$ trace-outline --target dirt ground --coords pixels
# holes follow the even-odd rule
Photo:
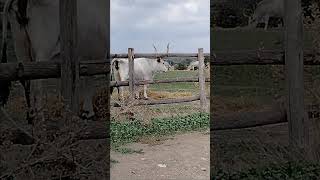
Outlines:
[[[136,150],[140,150],[140,153],[124,154],[119,152],[111,151],[111,159],[116,162],[111,164],[110,176],[112,180],[124,180],[129,179],[136,180],[167,180],[171,179],[180,180],[209,180],[210,152],[210,136],[208,131],[206,132],[196,132],[192,133],[175,135],[174,137],[155,143],[151,141],[146,142],[144,141],[138,143],[134,143],[124,147]]]

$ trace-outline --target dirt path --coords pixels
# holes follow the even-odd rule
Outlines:
[[[210,137],[208,132],[194,132],[196,133],[183,134],[177,135],[170,139],[164,141],[160,144],[149,144],[137,143],[131,144],[125,147],[131,149],[138,150],[142,149],[142,153],[124,154],[117,152],[111,152],[111,159],[118,162],[112,163],[111,172],[111,180],[125,180],[129,179],[134,180],[167,180],[171,179],[180,180],[209,180],[210,148]]]

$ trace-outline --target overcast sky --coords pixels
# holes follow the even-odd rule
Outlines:
[[[197,52],[197,48],[204,48],[204,52],[209,52],[209,36],[210,38],[209,25],[210,19],[209,0],[111,0],[111,53],[127,53],[127,48],[131,47],[134,48],[136,53],[153,53],[154,51],[152,44],[155,44],[159,52],[165,52],[167,43],[170,42],[170,51],[177,53],[181,52],[190,53]]]

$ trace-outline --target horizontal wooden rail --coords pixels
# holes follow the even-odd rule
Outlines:
[[[40,62],[34,62],[12,63],[0,63],[0,81],[5,80],[11,81],[25,79],[39,79],[56,78],[60,78],[60,61],[42,61]],[[219,66],[234,65],[269,65],[284,64],[284,55],[283,51],[278,51],[270,50],[264,51],[246,50],[241,51],[218,51],[214,53],[216,56],[211,58],[211,65]],[[102,60],[91,60],[87,61],[80,61],[80,76],[89,76],[94,75],[105,74],[109,73],[109,62]],[[320,65],[320,61],[317,61],[314,51],[304,51],[304,65]],[[193,54],[182,54],[172,54],[180,57],[184,55],[185,57],[189,57]],[[147,54],[139,54],[142,55],[149,55]],[[173,57],[170,53],[170,57]],[[196,55],[194,52],[194,57]]]
[[[11,81],[23,79],[40,79],[55,78],[59,78],[61,74],[60,62],[44,61],[39,62],[35,62],[13,63],[4,63],[0,64],[0,80],[7,80]],[[88,76],[93,75],[104,74],[108,73],[109,67],[108,69],[109,64],[105,61],[95,61],[91,62],[85,61],[80,63],[80,76]]]
[[[171,99],[155,100],[136,100],[132,103],[129,104],[135,106],[150,105],[169,104],[182,103],[187,102],[191,102],[195,101],[200,100],[200,96],[198,95],[193,96],[184,98]],[[113,105],[115,107],[120,107],[121,105],[115,102]]]
[[[172,83],[187,82],[199,82],[199,79],[197,78],[178,78],[180,79],[175,79],[159,80],[140,81],[136,82],[135,85],[153,84]],[[125,86],[129,86],[129,81],[111,81],[110,83],[110,87],[116,87]],[[206,78],[206,82],[210,82],[210,78]]]
[[[213,128],[210,130],[228,130],[235,129],[250,128],[268,125],[277,124],[287,122],[286,115],[286,113],[284,109],[279,108],[277,109],[273,109],[265,111],[255,112],[238,112],[230,114],[223,116],[213,116],[212,125]]]
[[[198,57],[198,54],[196,53],[168,53],[170,54],[162,53],[158,53],[158,56],[167,57]],[[134,56],[136,58],[143,58],[141,57],[148,58],[154,58],[157,56],[153,53],[135,53]],[[117,54],[111,54],[111,58],[128,58],[128,54],[126,53],[121,53]],[[206,57],[210,57],[210,53],[204,53],[205,58]]]
[[[257,50],[242,50],[238,51],[220,51],[214,52],[215,57],[210,57],[211,65],[221,66],[232,65],[284,65],[284,51],[280,50],[265,50],[261,51]],[[320,61],[316,61],[316,54],[314,51],[310,50],[305,50],[304,53],[304,64],[307,65],[320,65]]]

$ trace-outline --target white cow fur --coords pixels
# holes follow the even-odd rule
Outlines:
[[[187,69],[190,70],[194,70],[195,67],[199,67],[199,61],[195,61],[191,62]]]
[[[267,30],[268,26],[269,18],[272,17],[278,17],[283,18],[284,16],[284,1],[282,0],[261,0],[263,1],[259,2],[250,21],[250,26],[255,26],[259,23],[264,21],[265,25],[264,29]]]
[[[11,27],[14,40],[16,56],[21,61],[28,61],[32,59],[35,61],[46,61],[59,59],[60,46],[59,35],[60,31],[59,22],[59,0],[28,0],[27,17],[30,19],[28,25],[24,28],[20,28],[20,26],[17,22],[15,16],[15,7],[9,9],[9,16],[8,16]],[[77,0],[78,24],[78,45],[79,59],[83,60],[104,59],[107,48],[108,41],[107,36],[108,31],[107,27],[108,17],[107,13],[108,1],[104,0]],[[94,114],[92,104],[92,99],[95,91],[95,87],[89,84],[89,77],[85,77],[83,82],[81,80],[81,90],[80,94],[84,101],[84,105],[83,109],[89,112],[88,116],[92,116]],[[41,107],[42,87],[42,80],[33,80],[31,86],[31,100],[35,100],[31,104],[38,109]],[[28,49],[32,50],[32,57],[27,53]]]
[[[153,77],[155,73],[160,72],[164,72],[168,71],[168,67],[163,59],[157,59],[159,60],[154,59],[142,58],[137,58],[135,59],[134,60],[134,76],[136,81],[143,80],[153,80]],[[116,58],[118,59],[113,59],[111,64],[112,72],[116,81],[125,81],[129,79],[129,66],[128,59],[126,58]],[[120,91],[121,101],[122,100],[124,99],[123,92],[123,87],[119,87],[118,92]],[[144,85],[144,98],[148,99],[147,93],[147,89],[148,85]],[[136,91],[136,97],[139,98],[139,91]],[[118,61],[118,69],[116,69],[116,64]]]

